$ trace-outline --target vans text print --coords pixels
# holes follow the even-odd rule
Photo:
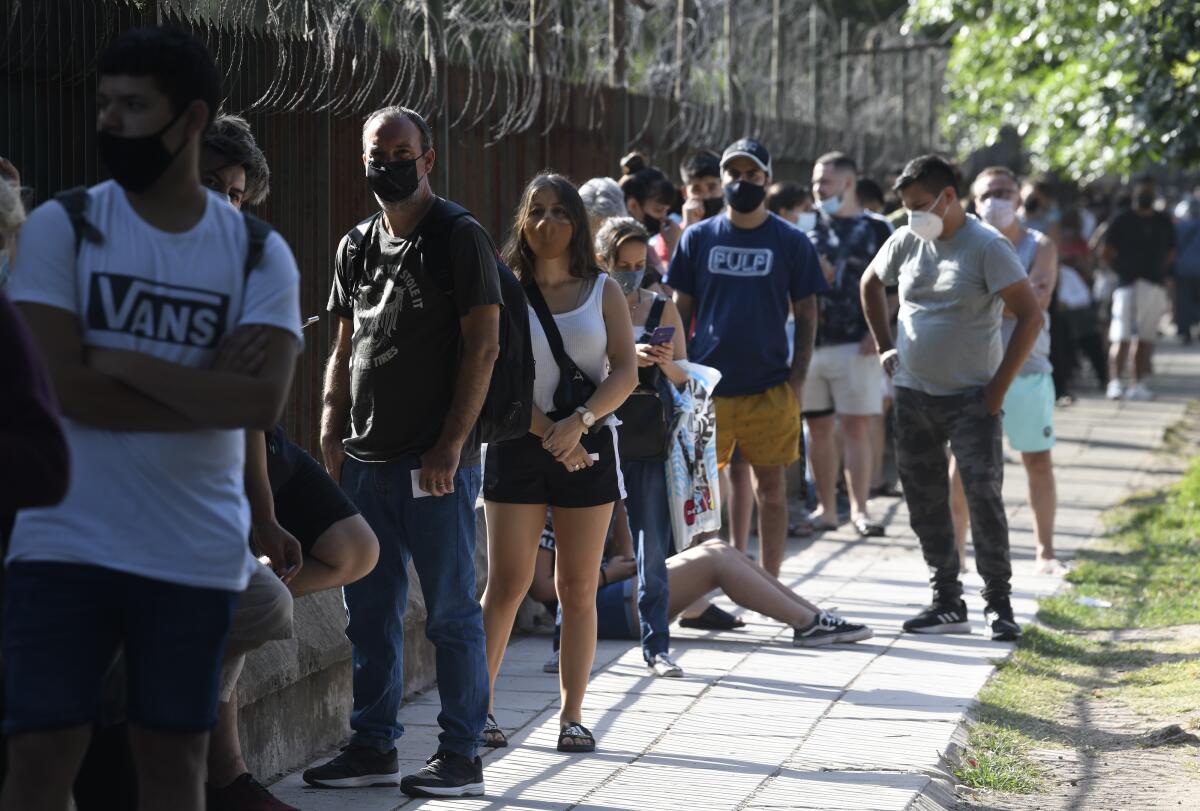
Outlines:
[[[123,333],[146,339],[207,349],[215,349],[225,330],[229,297],[222,293],[149,281],[137,277],[108,273],[93,273],[90,278],[87,314],[87,325],[91,330]]]
[[[745,277],[762,277],[770,274],[773,262],[773,251],[768,248],[744,248],[721,246],[715,246],[710,251],[708,261],[708,269],[710,273],[722,275]]]

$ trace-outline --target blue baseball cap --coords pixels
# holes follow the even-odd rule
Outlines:
[[[771,175],[771,158],[767,149],[759,142],[752,138],[743,138],[736,141],[725,149],[721,159],[721,165],[722,169],[729,161],[737,157],[746,157],[752,160],[767,174]]]

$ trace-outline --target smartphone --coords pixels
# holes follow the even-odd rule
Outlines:
[[[306,319],[302,325],[302,328],[306,328],[316,323],[320,319],[320,315],[313,315]]]
[[[675,326],[660,326],[653,332],[649,342],[650,345],[654,346],[668,344],[672,342],[675,331]]]

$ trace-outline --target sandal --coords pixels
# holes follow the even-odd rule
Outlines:
[[[864,515],[861,515],[853,519],[853,524],[859,536],[864,538],[871,537],[881,537],[885,535],[885,529],[882,524],[875,521]]]
[[[798,538],[810,538],[814,533],[813,526],[807,521],[789,524],[788,529],[788,536]]]
[[[715,606],[710,604],[699,616],[691,618],[680,618],[679,623],[680,627],[697,629],[725,631],[734,630],[745,626],[745,621]]]
[[[571,722],[561,726],[557,747],[558,752],[571,753],[589,753],[595,751],[595,739],[592,733],[579,722]],[[574,743],[567,743],[568,740],[574,740]]]
[[[489,713],[485,724],[482,731],[484,738],[484,747],[495,749],[503,748],[507,747],[508,742],[504,732],[497,723],[494,715]]]

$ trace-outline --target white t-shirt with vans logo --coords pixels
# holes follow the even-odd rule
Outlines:
[[[244,276],[248,237],[242,214],[212,192],[200,222],[186,233],[167,233],[150,226],[133,211],[121,187],[110,181],[92,187],[86,217],[104,237],[103,245],[83,240],[77,258],[73,230],[63,206],[51,200],[33,212],[21,232],[8,293],[13,300],[56,307],[79,315],[84,346],[132,350],[187,367],[208,368],[214,361],[220,340],[240,325],[259,324],[285,329],[300,339],[299,274],[288,245],[276,232],[269,235],[259,267]],[[61,505],[20,512],[6,561],[52,561],[95,565],[182,585],[241,591],[255,562],[248,552],[249,510],[243,487],[244,431],[212,429],[181,432],[107,431],[63,419],[72,464],[70,490]]]

